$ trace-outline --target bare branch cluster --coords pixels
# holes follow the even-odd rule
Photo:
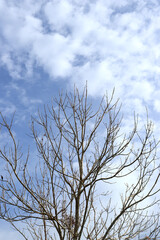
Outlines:
[[[138,119],[134,117],[134,126],[130,133],[124,134],[121,129],[122,123],[119,102],[113,102],[114,90],[110,99],[106,96],[102,99],[97,110],[88,99],[87,86],[81,96],[76,88],[73,94],[60,95],[53,103],[51,107],[44,107],[44,113],[38,113],[38,118],[32,118],[31,125],[31,130],[38,154],[36,158],[31,160],[29,150],[26,159],[22,153],[20,146],[16,140],[12,131],[13,119],[10,124],[1,113],[1,126],[8,132],[11,142],[11,146],[0,147],[0,157],[6,163],[5,172],[0,181],[0,218],[11,223],[24,239],[41,239],[50,240],[55,239],[66,240],[94,240],[139,239],[146,235],[151,239],[158,239],[159,233],[159,212],[149,210],[159,205],[159,181],[160,175],[157,154],[158,142],[155,141],[153,134],[153,124],[148,119],[141,134],[138,130]],[[110,191],[118,181],[125,181],[129,176],[133,178],[133,183],[126,183],[125,189],[118,199],[114,199],[114,194]],[[20,222],[25,225],[20,230],[15,223]],[[35,169],[31,171],[34,165]]]

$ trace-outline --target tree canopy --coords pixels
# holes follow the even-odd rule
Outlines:
[[[86,86],[82,94],[75,88],[73,93],[60,94],[53,102],[51,106],[45,106],[43,112],[38,111],[38,118],[31,117],[31,127],[32,137],[36,145],[37,155],[32,159],[29,150],[26,157],[21,151],[21,147],[12,130],[14,120],[9,121],[1,114],[1,127],[8,132],[10,140],[6,146],[0,148],[1,161],[5,161],[5,169],[0,181],[0,218],[12,224],[24,239],[65,240],[81,240],[86,239],[93,240],[140,239],[145,236],[155,238],[159,236],[159,213],[157,207],[160,199],[158,195],[159,191],[159,159],[157,155],[158,143],[153,136],[153,123],[147,118],[142,130],[138,129],[138,117],[133,117],[133,127],[131,131],[126,133],[121,112],[119,101],[114,101],[114,90],[110,98],[106,94],[96,108],[88,97]],[[114,197],[114,186],[120,187],[122,181],[126,185],[118,198]],[[18,221],[24,224],[19,230]],[[128,182],[129,177],[133,179],[132,183]]]

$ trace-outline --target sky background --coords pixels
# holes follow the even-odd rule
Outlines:
[[[160,40],[160,1],[158,0],[87,0],[41,0],[37,1],[27,0],[0,0],[0,111],[9,118],[10,118],[16,110],[15,123],[15,132],[19,138],[23,138],[25,143],[24,136],[28,131],[30,116],[35,114],[36,110],[46,104],[63,89],[72,91],[75,83],[81,92],[87,80],[89,95],[95,99],[101,98],[106,91],[110,93],[115,86],[115,97],[119,97],[123,104],[122,109],[126,123],[133,119],[133,112],[139,113],[141,121],[145,121],[146,112],[145,107],[148,107],[149,117],[153,120],[155,127],[155,133],[157,137],[160,129]],[[7,238],[9,240],[17,239],[17,234],[8,229],[8,225],[2,223],[0,226],[0,240]],[[4,135],[0,135],[0,143],[7,141]]]

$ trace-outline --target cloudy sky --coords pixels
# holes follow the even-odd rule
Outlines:
[[[25,134],[24,126],[28,126],[30,115],[35,113],[36,109],[41,107],[49,102],[52,97],[57,95],[60,90],[67,89],[72,91],[74,84],[81,90],[88,81],[88,91],[90,96],[94,98],[101,97],[106,91],[110,92],[115,86],[116,92],[116,97],[120,97],[125,107],[123,107],[124,115],[133,114],[134,110],[143,118],[145,114],[145,107],[148,108],[150,118],[154,121],[156,130],[160,129],[159,123],[160,109],[160,0],[85,0],[81,1],[77,0],[41,0],[37,1],[29,0],[0,0],[0,111],[5,115],[9,117],[16,111],[16,131],[21,133],[20,128]],[[12,231],[8,236],[8,228],[4,227],[0,234],[0,240],[6,237],[9,240],[13,239]]]

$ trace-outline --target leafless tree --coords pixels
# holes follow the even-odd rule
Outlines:
[[[0,157],[6,164],[3,173],[3,181],[0,181],[0,218],[12,224],[24,239],[42,239],[49,240],[54,239],[81,240],[85,239],[92,240],[139,239],[146,236],[150,238],[158,239],[159,229],[159,212],[157,207],[159,203],[159,160],[157,156],[158,143],[154,139],[152,122],[147,119],[142,129],[138,129],[138,119],[134,116],[132,132],[125,134],[120,108],[119,101],[114,102],[114,91],[110,98],[105,95],[96,110],[88,96],[86,87],[81,95],[75,87],[74,93],[60,94],[59,98],[55,99],[50,107],[44,107],[43,113],[38,112],[38,117],[31,120],[31,130],[38,154],[33,158],[29,152],[26,157],[22,154],[20,146],[13,133],[13,118],[10,123],[1,113],[1,127],[9,133],[9,146],[0,147]],[[126,184],[118,198],[115,192],[122,183]],[[17,222],[21,222],[21,229],[18,228]],[[128,177],[133,179],[132,183],[129,182]]]

